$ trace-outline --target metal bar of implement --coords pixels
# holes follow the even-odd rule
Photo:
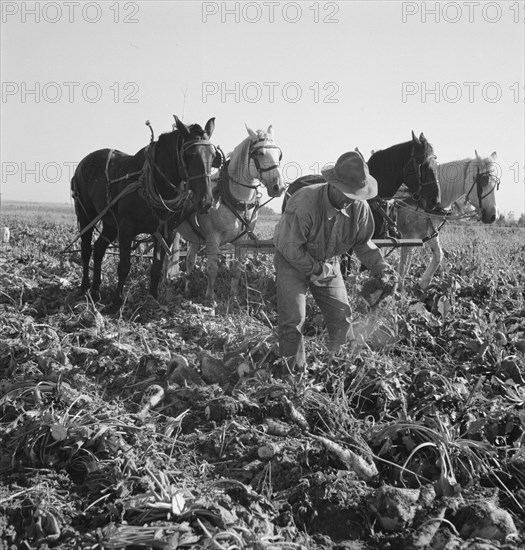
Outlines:
[[[252,240],[233,244],[228,244],[221,246],[221,250],[226,253],[233,253],[236,247],[253,250],[261,253],[272,254],[274,250],[273,239],[261,240],[255,241]],[[411,247],[421,247],[425,244],[422,239],[373,239],[372,242],[374,242],[378,248],[385,248],[390,247],[394,248]],[[149,244],[143,252],[139,255],[135,255],[132,257],[145,257],[153,247],[153,243],[149,241],[142,241],[138,244]],[[186,256],[186,250],[179,250],[181,258]],[[117,254],[109,250],[106,254]],[[69,252],[80,252],[80,250],[72,250]],[[203,246],[200,251],[204,250]]]
[[[395,248],[408,247],[422,247],[424,243],[422,239],[373,239],[372,242],[374,242],[378,248],[386,248],[391,247]],[[236,243],[234,246],[246,249],[252,249],[261,252],[272,252],[274,247],[272,238],[265,240],[249,241]]]

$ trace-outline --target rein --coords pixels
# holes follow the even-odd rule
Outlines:
[[[141,177],[143,194],[148,203],[152,209],[156,218],[160,221],[167,221],[161,219],[154,210],[166,211],[172,213],[182,210],[181,205],[191,197],[187,191],[187,182],[183,180],[181,190],[169,180],[154,159],[158,142],[154,142],[146,147],[145,154],[146,159]],[[177,191],[177,196],[172,199],[165,199],[158,191],[155,182],[155,171],[159,174],[172,190]]]
[[[261,206],[259,202],[261,195],[256,190],[255,201],[250,203],[235,198],[231,192],[229,185],[230,180],[236,184],[254,190],[261,186],[260,180],[256,186],[244,184],[235,180],[228,172],[229,163],[231,159],[228,159],[224,164],[218,181],[217,190],[220,198],[223,202],[241,223],[243,228],[242,232],[234,238],[231,242],[236,241],[247,233],[252,239],[256,239],[252,231],[252,224],[257,215],[257,213]]]
[[[251,239],[257,240],[252,230],[253,223],[257,216],[257,211],[273,199],[271,196],[264,204],[260,204],[261,194],[256,190],[263,185],[263,173],[279,167],[282,156],[282,150],[277,146],[272,144],[268,145],[256,145],[267,140],[266,138],[261,138],[253,143],[250,148],[248,154],[248,161],[253,160],[257,171],[260,177],[255,185],[246,184],[238,181],[229,174],[228,170],[231,158],[223,164],[217,188],[219,195],[224,203],[240,222],[243,228],[242,232],[234,238],[231,242],[235,242],[247,233]],[[278,149],[280,153],[278,163],[266,168],[261,168],[256,152],[262,149]],[[256,192],[254,202],[243,201],[235,198],[230,190],[229,181],[245,188],[254,190]]]
[[[147,146],[145,151],[146,159],[143,176],[145,197],[153,209],[175,213],[186,208],[188,200],[191,199],[192,192],[188,185],[193,179],[207,178],[211,178],[211,171],[206,171],[200,174],[189,176],[187,166],[185,162],[184,155],[192,148],[198,146],[204,146],[216,148],[209,140],[204,140],[196,139],[185,141],[178,134],[177,139],[177,159],[178,171],[181,176],[181,183],[180,187],[173,183],[166,175],[155,160],[156,149],[159,142],[154,142]],[[172,199],[165,199],[157,190],[155,183],[154,172],[158,173],[169,187],[177,193],[176,197]],[[165,221],[160,218],[155,214],[160,221]]]
[[[183,178],[182,177],[184,187],[183,191],[186,191],[186,188],[191,180],[196,179],[202,178],[211,177],[211,169],[199,175],[189,176],[186,164],[184,158],[185,153],[192,148],[198,146],[205,146],[212,147],[216,149],[215,145],[208,140],[204,140],[194,139],[195,140],[186,141],[182,140],[182,144],[179,151],[178,147],[178,156],[179,168]]]
[[[271,145],[256,145],[259,143],[267,141],[267,138],[260,138],[252,144],[248,154],[249,157],[254,163],[258,173],[262,176],[263,172],[267,172],[279,167],[282,159],[282,150],[278,146],[270,144]],[[279,159],[277,163],[278,164],[274,164],[267,168],[262,168],[255,153],[261,149],[279,149]]]
[[[409,159],[403,169],[403,178],[407,180],[407,168],[411,162],[414,168],[415,177],[418,185],[418,189],[413,193],[412,198],[418,202],[421,198],[421,189],[426,186],[435,184],[439,185],[439,181],[435,180],[424,182],[422,180],[421,173],[421,169],[422,165],[430,159],[438,158],[433,154],[428,156],[420,163],[417,162],[416,156],[413,149],[412,150],[411,155]]]

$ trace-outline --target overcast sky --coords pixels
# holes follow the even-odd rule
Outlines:
[[[18,2],[2,1],[1,66],[2,91],[1,128],[2,200],[70,202],[69,183],[74,166],[89,152],[105,146],[133,154],[150,140],[145,121],[149,118],[157,135],[170,129],[175,113],[187,123],[199,122],[203,126],[210,117],[216,117],[216,132],[211,140],[229,152],[246,137],[245,122],[254,129],[274,126],[276,142],[282,149],[286,180],[314,172],[356,146],[368,157],[371,149],[381,149],[410,139],[411,131],[423,132],[433,145],[440,163],[473,156],[475,148],[483,157],[497,151],[502,183],[497,197],[500,211],[525,212],[524,99],[525,2],[399,2],[395,1],[299,2],[154,2]]]

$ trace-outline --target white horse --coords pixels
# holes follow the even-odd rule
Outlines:
[[[254,131],[246,126],[248,136],[234,150],[224,164],[214,185],[213,193],[217,201],[207,215],[195,214],[177,228],[177,232],[189,243],[186,259],[186,276],[185,293],[189,295],[189,282],[199,248],[205,245],[208,284],[206,294],[206,301],[214,302],[215,296],[214,286],[218,272],[218,252],[221,245],[228,243],[237,243],[247,240],[254,229],[261,198],[259,187],[264,185],[270,197],[279,197],[285,190],[284,180],[280,166],[282,155],[281,149],[274,143],[273,129],[270,124],[266,132],[260,130]],[[232,274],[230,290],[231,296],[236,296],[246,252],[236,246],[235,259],[231,270]]]
[[[472,212],[458,217],[470,217],[477,216],[484,224],[492,224],[496,219],[497,213],[495,192],[499,187],[500,180],[497,174],[496,151],[486,158],[481,158],[475,150],[476,157],[445,163],[438,166],[438,175],[441,193],[441,208],[446,209],[450,208],[461,199],[471,207]],[[428,287],[434,274],[442,261],[443,254],[439,238],[439,230],[447,218],[446,216],[429,214],[398,200],[395,204],[397,211],[397,226],[403,238],[416,238],[425,240],[432,252],[431,261],[418,283],[423,290]],[[411,248],[401,248],[399,271],[401,281],[403,281],[409,268],[412,252]]]

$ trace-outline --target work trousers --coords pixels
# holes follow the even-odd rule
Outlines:
[[[312,284],[308,277],[288,263],[280,252],[276,251],[274,257],[274,264],[276,271],[279,335],[279,350],[281,357],[286,358],[289,366],[305,367],[306,361],[302,331],[306,316],[306,293],[309,289],[322,313],[328,333],[328,338],[326,344],[328,349],[335,352],[346,343],[348,338],[353,338],[351,323],[351,312],[346,289],[341,273],[338,259],[332,260],[336,276],[321,285]]]

